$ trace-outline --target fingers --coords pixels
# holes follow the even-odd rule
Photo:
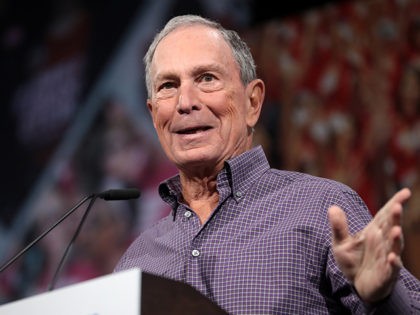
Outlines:
[[[388,260],[389,262],[392,267],[392,272],[395,277],[398,277],[398,273],[403,266],[403,262],[402,261],[401,256],[394,254],[396,253],[391,252],[388,256]]]
[[[343,242],[344,240],[348,238],[349,234],[347,220],[346,216],[344,212],[340,207],[336,206],[331,206],[328,211],[328,216],[329,220],[332,230],[333,240],[333,244],[335,244]]]
[[[411,193],[410,189],[406,188],[402,188],[396,193],[394,195],[391,199],[392,200],[401,204],[402,204],[410,198],[411,194]]]
[[[393,197],[379,210],[374,219],[374,220],[378,227],[382,229],[385,234],[389,233],[390,229],[394,226],[400,226],[401,224],[402,213],[403,207],[403,203],[407,201],[411,194],[410,190],[407,188],[403,188],[393,195]]]
[[[401,225],[401,221],[403,208],[403,203],[407,201],[411,194],[410,190],[408,188],[404,188],[395,193],[394,195],[377,214],[378,219],[375,216],[374,220],[380,230],[385,242],[388,244],[389,262],[395,267],[399,268],[401,264],[401,260],[400,256],[402,252],[404,245],[403,233]]]
[[[399,226],[395,226],[391,229],[390,234],[391,248],[391,252],[398,256],[400,256],[402,252],[404,246],[402,228]]]
[[[402,205],[409,199],[411,195],[411,191],[407,188],[403,188],[394,194],[382,208],[379,212],[379,214],[382,210],[387,211],[393,211],[394,208],[402,209]]]

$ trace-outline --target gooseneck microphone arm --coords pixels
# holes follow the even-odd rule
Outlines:
[[[98,196],[99,195],[95,195],[91,198],[90,202],[83,215],[73,236],[67,246],[57,267],[50,283],[47,290],[51,292],[54,288],[58,279],[59,272],[60,272],[64,264],[64,262],[70,250],[76,239],[79,234],[83,224],[85,222],[86,218]]]
[[[139,198],[140,194],[139,190],[132,188],[129,189],[112,189],[96,194],[92,194],[83,198],[82,200],[78,202],[75,206],[65,213],[62,217],[25,247],[2,265],[0,268],[0,273],[2,272],[12,264],[25,253],[42,239],[70,215],[88,200],[92,199],[79,225],[75,235],[72,239],[68,247],[65,252],[59,267],[60,268],[72,244],[79,233],[82,225],[85,220],[88,213],[94,202],[98,197],[105,200],[123,200]],[[58,270],[56,273],[58,274]]]
[[[94,196],[94,194],[93,194],[83,198],[82,200],[67,212],[56,222],[54,224],[35,239],[24,248],[5,263],[0,267],[0,273],[2,272],[12,264],[25,253],[37,243],[42,239],[57,226],[76,210],[83,204]]]

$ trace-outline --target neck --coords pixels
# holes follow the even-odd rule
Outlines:
[[[209,218],[213,210],[217,205],[219,198],[217,190],[217,175],[209,177],[200,178],[194,177],[189,177],[181,173],[180,176],[181,177],[182,193],[184,201],[198,216],[200,218],[200,222],[203,223]]]

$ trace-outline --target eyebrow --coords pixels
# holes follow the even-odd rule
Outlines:
[[[174,73],[170,72],[167,72],[159,74],[154,78],[153,82],[157,82],[164,81],[169,79],[170,80],[176,80],[178,76]]]
[[[193,67],[189,72],[193,76],[210,71],[212,71],[220,73],[225,73],[225,69],[221,66],[218,64],[214,63],[210,63],[208,64],[198,65]],[[155,77],[155,82],[157,82],[167,80],[176,80],[179,76],[173,71],[166,71],[159,74]]]
[[[191,71],[192,74],[195,75],[202,73],[209,72],[207,71],[212,71],[220,73],[225,73],[225,69],[218,64],[216,63],[211,63],[209,64],[199,65],[193,68]]]

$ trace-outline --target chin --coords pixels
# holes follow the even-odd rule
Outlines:
[[[194,150],[195,152],[188,150],[188,152],[183,152],[183,154],[179,154],[175,161],[177,165],[180,165],[184,167],[184,168],[189,167],[187,168],[194,167],[207,167],[215,165],[219,159],[218,160],[219,155],[211,154],[208,152]]]

